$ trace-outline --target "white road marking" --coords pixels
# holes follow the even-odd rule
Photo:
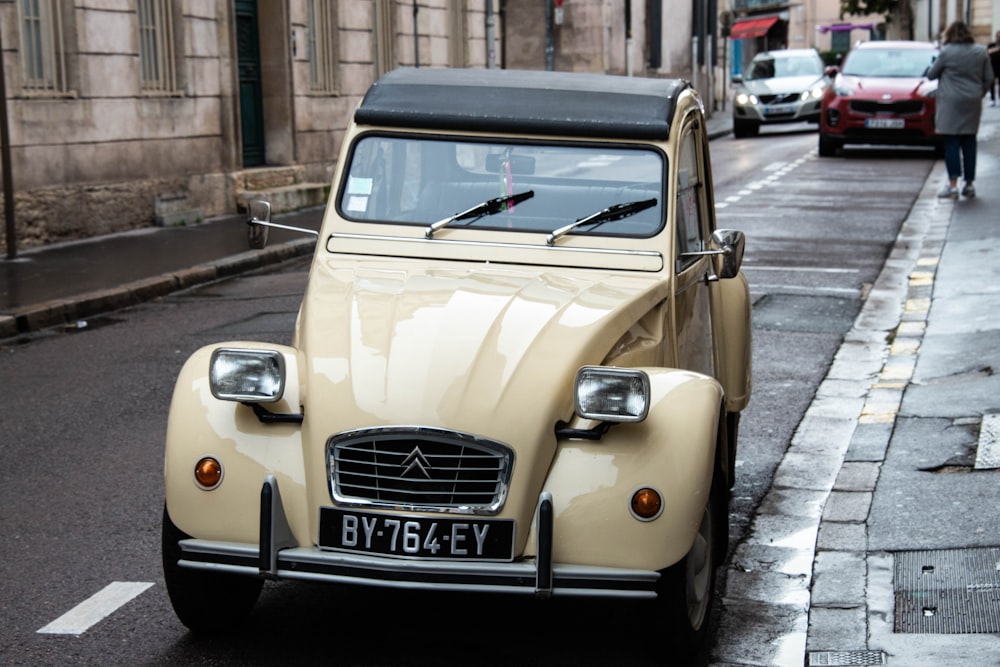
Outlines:
[[[834,267],[791,267],[763,265],[755,265],[751,262],[743,262],[742,267],[747,270],[766,271],[795,272],[820,273],[840,273],[844,274],[851,273],[858,273],[857,269]]]
[[[1000,414],[984,414],[982,419],[976,459],[974,468],[978,470],[995,469],[1000,467],[1000,431]]]
[[[113,582],[63,615],[37,631],[38,634],[80,635],[152,586],[152,582]]]

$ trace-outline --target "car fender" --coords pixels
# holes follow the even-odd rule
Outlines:
[[[716,340],[715,348],[718,352],[718,377],[725,391],[726,411],[730,413],[740,412],[748,405],[751,392],[752,359],[751,354],[752,341],[751,306],[748,283],[741,271],[734,278],[712,282],[712,318]]]
[[[256,543],[259,535],[259,508],[262,483],[267,475],[274,475],[282,494],[282,502],[290,528],[300,545],[308,542],[308,527],[300,424],[261,423],[251,407],[237,402],[216,399],[211,393],[208,374],[212,352],[219,347],[278,350],[284,357],[286,372],[284,396],[277,402],[262,405],[269,411],[276,413],[300,413],[301,407],[297,351],[292,347],[240,341],[216,344],[198,349],[185,363],[175,384],[167,425],[164,470],[166,507],[172,521],[183,532],[201,539]],[[223,477],[214,489],[204,490],[194,480],[194,465],[204,456],[213,456],[222,463]]]
[[[715,462],[719,416],[723,395],[721,384],[711,377],[683,370],[646,368],[651,387],[651,405],[644,422],[616,424],[598,440],[573,439],[561,442],[543,490],[552,496],[554,513],[553,532],[553,555],[555,562],[660,570],[681,560],[689,551],[710,495]],[[647,486],[657,490],[663,497],[663,511],[652,520],[641,520],[631,513],[630,500],[635,491]],[[528,548],[534,550],[534,535],[529,535]]]

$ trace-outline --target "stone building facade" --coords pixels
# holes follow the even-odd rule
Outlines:
[[[0,0],[0,31],[9,139],[6,146],[12,184],[16,246],[21,248],[162,224],[193,224],[205,218],[236,212],[247,196],[267,196],[277,211],[324,203],[344,130],[364,91],[380,74],[400,65],[486,67],[484,1],[310,0]],[[6,251],[6,234],[0,234],[0,249]]]

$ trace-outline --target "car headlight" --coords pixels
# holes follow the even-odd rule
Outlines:
[[[212,395],[219,400],[268,403],[280,400],[283,394],[285,375],[284,357],[277,351],[272,350],[220,348],[213,352],[210,363],[209,381]]]
[[[579,368],[576,378],[574,395],[576,412],[579,416],[589,419],[617,422],[642,422],[648,414],[650,398],[650,384],[648,375],[640,370],[593,366]]]
[[[737,104],[742,105],[754,105],[758,104],[758,100],[756,96],[752,94],[744,92],[741,92],[736,95],[735,99]]]
[[[853,93],[851,89],[847,87],[835,86],[834,91],[835,95],[842,97],[850,97]]]
[[[801,101],[805,101],[819,99],[823,97],[825,89],[825,86],[821,85],[817,85],[803,92],[800,97]]]

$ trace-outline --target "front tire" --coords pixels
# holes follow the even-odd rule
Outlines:
[[[736,138],[756,137],[759,133],[759,123],[741,119],[734,119],[733,126],[733,131]]]
[[[162,558],[165,583],[170,601],[177,616],[184,625],[193,631],[209,633],[232,629],[247,617],[258,599],[263,585],[263,578],[197,570],[179,566],[178,562],[182,554],[178,541],[190,538],[175,526],[164,507],[162,527]]]
[[[821,133],[819,136],[818,151],[820,157],[834,157],[841,145],[839,141]]]
[[[712,619],[715,593],[716,570],[727,551],[725,545],[728,539],[728,494],[716,475],[710,497],[704,509],[700,526],[688,554],[678,563],[660,572],[654,614],[666,623],[667,637],[657,640],[656,651],[663,662],[670,665],[676,660],[691,661],[705,645]]]

